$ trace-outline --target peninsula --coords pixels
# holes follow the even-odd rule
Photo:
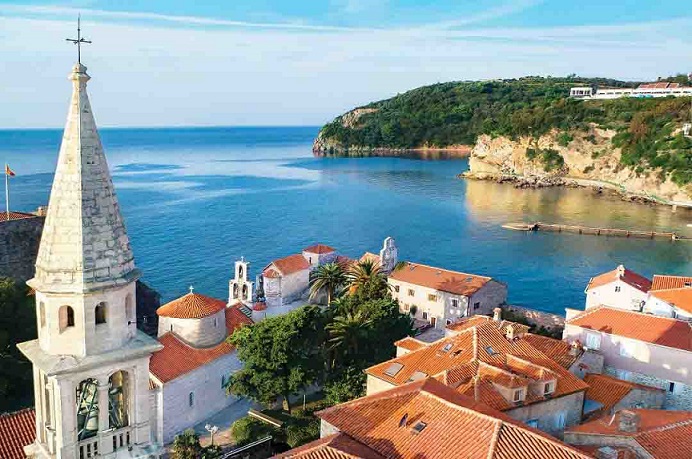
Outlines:
[[[400,156],[414,151],[443,152],[448,155],[470,155],[470,170],[460,176],[466,178],[512,182],[521,187],[556,186],[587,186],[599,189],[610,188],[630,199],[686,206],[692,204],[692,141],[689,124],[692,120],[692,98],[686,92],[690,85],[689,76],[682,75],[664,80],[656,85],[685,88],[679,93],[649,95],[640,89],[649,86],[641,83],[608,79],[524,77],[520,79],[442,83],[415,89],[386,100],[375,102],[340,115],[321,129],[313,145],[313,152],[319,156]],[[622,95],[614,98],[584,97],[569,96],[574,87],[602,95],[606,90]]]

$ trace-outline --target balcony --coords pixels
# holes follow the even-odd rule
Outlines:
[[[95,458],[117,450],[131,446],[133,442],[133,435],[131,427],[120,428],[122,429],[103,431],[97,436],[82,441],[78,443],[79,455],[79,459],[86,459]]]

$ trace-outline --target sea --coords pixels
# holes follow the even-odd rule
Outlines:
[[[347,256],[358,257],[366,251],[378,252],[386,236],[395,238],[401,259],[471,273],[491,276],[508,285],[509,303],[563,315],[565,308],[583,308],[588,279],[622,264],[647,276],[659,273],[692,275],[692,242],[636,239],[552,233],[527,233],[502,229],[506,222],[535,221],[631,229],[673,231],[692,237],[692,211],[625,202],[613,196],[597,195],[593,190],[564,188],[516,189],[512,185],[459,179],[456,175],[468,169],[467,159],[428,160],[417,158],[320,158],[312,156],[311,145],[318,127],[222,127],[216,128],[104,129],[100,131],[138,267],[143,271],[143,280],[161,294],[164,302],[185,294],[192,285],[196,292],[226,299],[234,261],[242,257],[250,261],[252,277],[272,260],[292,254],[314,243],[328,244]],[[8,163],[17,175],[10,180],[11,209],[30,211],[47,204],[62,134],[61,130],[1,130],[0,135],[0,161]]]

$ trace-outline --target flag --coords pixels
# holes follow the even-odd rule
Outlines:
[[[8,164],[6,164],[5,169],[5,174],[8,176],[12,177],[16,175],[14,171],[11,170]]]

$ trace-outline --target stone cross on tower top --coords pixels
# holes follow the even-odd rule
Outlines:
[[[66,41],[70,42],[77,45],[78,55],[78,64],[81,64],[81,44],[85,43],[90,45],[92,42],[81,37],[81,18],[82,17],[78,16],[77,38],[73,39],[67,38]]]

